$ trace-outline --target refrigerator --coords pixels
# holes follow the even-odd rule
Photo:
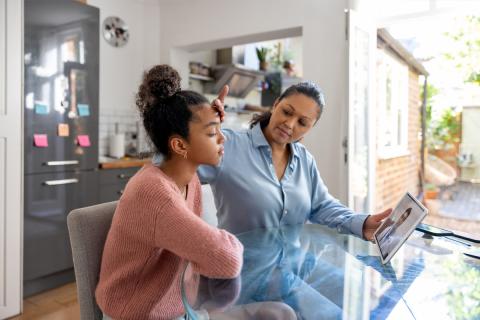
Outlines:
[[[98,203],[98,112],[99,90],[99,9],[71,0],[25,0],[24,5],[24,277],[24,297],[74,281],[73,264],[66,220],[68,213],[73,209]]]

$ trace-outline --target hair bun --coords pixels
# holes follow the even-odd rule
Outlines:
[[[160,99],[169,97],[173,95],[181,89],[180,85],[181,79],[177,71],[171,67],[167,65],[157,65],[151,69],[147,72],[144,79],[144,83],[152,95]]]
[[[157,65],[144,74],[143,80],[139,88],[139,90],[136,96],[136,104],[139,110],[143,114],[148,111],[160,100],[165,99],[173,95],[177,92],[181,90],[180,83],[181,79],[177,71],[168,65]]]

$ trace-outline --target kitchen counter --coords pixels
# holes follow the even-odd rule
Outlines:
[[[102,169],[115,169],[124,168],[139,167],[143,166],[143,165],[151,162],[151,158],[139,159],[140,158],[129,157],[125,157],[120,159],[116,159],[107,157],[100,157],[99,162],[99,167]]]
[[[142,159],[134,157],[126,157],[119,159],[112,158],[104,156],[99,156],[99,169],[119,169],[136,167],[140,167],[146,164],[151,162],[151,158]],[[255,112],[246,111],[242,112],[236,112],[228,111],[226,115],[224,123],[222,124],[222,128],[226,128],[234,130],[244,130],[249,128],[249,122]]]

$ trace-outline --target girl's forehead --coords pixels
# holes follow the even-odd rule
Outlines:
[[[217,110],[212,107],[208,104],[204,103],[204,104],[199,105],[194,112],[194,116],[196,117],[198,121],[202,123],[207,124],[213,121],[218,121],[219,123],[219,115]]]

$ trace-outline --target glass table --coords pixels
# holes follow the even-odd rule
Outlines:
[[[307,224],[279,228],[261,229],[236,235],[244,246],[244,264],[240,276],[235,279],[208,279],[198,274],[190,264],[185,269],[182,280],[182,298],[188,319],[312,319],[480,319],[480,260],[468,257],[461,253],[474,244],[463,243],[446,238],[427,237],[416,230],[388,264],[382,266],[375,245],[351,235],[342,235],[324,226]]]

